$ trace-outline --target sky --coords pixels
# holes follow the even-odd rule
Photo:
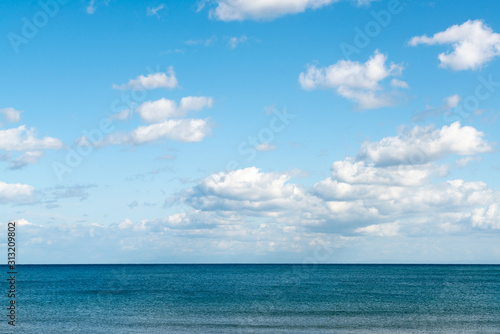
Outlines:
[[[497,176],[500,169],[498,119],[500,107],[500,2],[490,0],[480,7],[469,1],[363,0],[206,0],[194,1],[69,0],[9,1],[0,2],[0,222],[17,221],[18,263],[488,263],[500,263],[500,182]]]

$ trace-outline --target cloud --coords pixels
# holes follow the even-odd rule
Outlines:
[[[391,86],[399,88],[408,89],[409,87],[407,83],[401,80],[393,78],[391,81]]]
[[[12,123],[19,122],[21,118],[21,114],[22,112],[10,107],[6,108],[1,108],[0,110],[0,114],[3,115],[6,121]]]
[[[160,141],[158,140],[165,139],[182,142],[201,142],[206,136],[211,135],[212,126],[207,119],[170,119],[163,122],[145,126],[141,126],[129,133],[118,133],[107,136],[103,141],[95,143],[96,146],[119,145],[140,145]]]
[[[272,151],[276,149],[275,145],[272,145],[268,143],[262,143],[255,146],[255,150],[258,151]]]
[[[40,139],[36,138],[36,133],[34,128],[27,129],[26,125],[23,125],[15,128],[4,130],[0,130],[0,149],[8,151],[32,151],[46,149],[59,149],[63,147],[63,143],[58,139],[50,137],[45,137]]]
[[[444,126],[440,129],[436,129],[432,126],[416,126],[412,129],[403,128],[397,137],[387,137],[378,142],[371,143],[366,141],[362,146],[360,153],[361,158],[368,159],[377,165],[420,164],[422,164],[439,159],[447,155],[452,154],[465,156],[492,151],[492,146],[482,138],[485,134],[470,126],[463,126],[457,121],[448,126]]]
[[[89,14],[94,14],[96,9],[95,1],[97,0],[90,0],[86,8],[86,12]]]
[[[128,90],[150,90],[160,88],[167,88],[172,89],[177,87],[178,83],[173,67],[169,67],[166,73],[159,72],[150,74],[146,76],[140,75],[135,79],[131,79],[128,83],[120,85],[113,84],[113,89]]]
[[[228,44],[231,49],[234,49],[239,45],[247,41],[247,37],[244,35],[243,35],[239,37],[233,37],[229,38]]]
[[[33,186],[18,183],[14,184],[10,184],[0,181],[0,204],[11,203],[16,203],[28,200],[33,197],[35,190]]]
[[[210,46],[214,44],[217,40],[217,37],[214,35],[209,38],[205,40],[195,40],[191,39],[184,42],[184,44],[192,46],[195,45],[199,45]]]
[[[222,21],[241,21],[249,19],[254,20],[269,20],[289,14],[295,14],[303,12],[308,9],[316,9],[338,1],[339,0],[269,0],[265,1],[245,0],[216,0],[217,6],[209,12],[209,17]]]
[[[427,117],[440,115],[443,114],[447,114],[453,109],[457,107],[461,100],[461,98],[458,94],[454,94],[445,98],[443,104],[437,108],[433,108],[428,106],[426,110],[417,112],[413,115],[411,120],[414,122],[421,122],[425,121]]]
[[[59,186],[52,189],[51,195],[55,200],[71,198],[77,198],[81,201],[86,200],[89,196],[87,189],[95,187],[95,185],[80,185],[76,185],[68,186]]]
[[[456,107],[460,101],[460,96],[457,94],[450,96],[446,98],[446,105],[447,109],[452,109]]]
[[[159,19],[159,15],[158,12],[165,8],[165,4],[162,3],[156,7],[148,7],[147,10],[147,16],[157,16]]]
[[[365,227],[359,228],[354,231],[357,233],[361,233],[383,237],[391,237],[398,236],[399,234],[399,227],[397,223],[384,223],[386,224],[374,225],[370,225]]]
[[[130,209],[134,209],[135,207],[139,206],[139,205],[137,201],[133,201],[127,205]]]
[[[299,83],[304,90],[311,90],[319,88],[332,88],[336,90],[337,94],[356,102],[361,109],[371,109],[394,105],[394,94],[385,92],[381,82],[388,77],[401,75],[404,67],[400,64],[391,63],[386,67],[387,56],[376,51],[366,63],[347,60],[341,60],[334,64],[327,67],[318,68],[314,65],[309,65],[306,72],[301,73],[299,77]],[[404,81],[397,81],[397,85],[400,87],[404,85]]]
[[[28,151],[30,152],[26,152],[17,158],[10,162],[9,167],[10,169],[15,170],[20,169],[24,167],[29,164],[34,164],[38,163],[38,160],[42,158],[44,156],[44,152],[42,151]]]
[[[413,37],[409,42],[409,45],[414,46],[421,44],[433,45],[436,44],[451,44],[454,50],[439,54],[440,66],[444,68],[449,68],[456,71],[470,69],[475,70],[480,68],[491,61],[496,57],[500,55],[500,34],[496,33],[481,20],[469,20],[461,25],[454,25],[442,32],[437,33],[430,37],[426,35]]]
[[[313,210],[315,198],[306,193],[299,187],[288,182],[291,176],[289,173],[265,173],[254,167],[250,167],[233,171],[216,173],[209,176],[192,189],[181,195],[184,202],[197,210],[210,211],[226,211],[241,214],[246,213],[251,215],[277,217],[282,216],[289,216],[300,207],[308,206]],[[309,220],[304,217],[304,224]]]
[[[476,227],[486,229],[500,229],[500,206],[496,203],[492,203],[485,207],[477,208],[473,211],[471,218],[473,227]]]
[[[199,111],[203,109],[212,107],[213,101],[212,97],[199,97],[189,96],[181,99],[178,107],[175,101],[162,98],[155,101],[147,101],[138,106],[135,111],[139,114],[142,120],[153,124],[145,126],[140,126],[129,133],[117,133],[109,135],[101,141],[93,144],[97,146],[118,145],[138,145],[155,142],[164,139],[183,142],[198,142],[204,139],[206,136],[211,135],[212,126],[208,119],[187,119],[181,118],[191,111]],[[78,140],[83,145],[88,145],[88,141],[84,136]]]

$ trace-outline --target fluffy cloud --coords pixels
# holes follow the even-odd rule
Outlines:
[[[415,127],[403,136],[383,138],[380,142],[365,144],[358,158],[350,157],[334,162],[331,168],[331,176],[309,187],[290,182],[292,174],[288,173],[264,172],[255,167],[216,173],[199,182],[196,186],[180,194],[183,203],[196,210],[218,214],[229,214],[271,219],[277,224],[308,227],[315,231],[384,236],[395,236],[400,234],[445,233],[455,233],[472,228],[496,228],[495,219],[496,212],[494,207],[487,207],[497,201],[498,195],[482,182],[468,182],[460,179],[441,180],[448,176],[449,166],[433,163],[446,155],[478,154],[490,150],[490,145],[482,139],[482,133],[471,127],[462,127],[457,123],[440,129]],[[413,164],[399,159],[416,148],[430,151],[426,161]]]
[[[178,83],[173,67],[169,67],[166,73],[161,72],[149,74],[146,76],[140,75],[135,79],[131,79],[128,83],[120,85],[113,84],[113,89],[128,90],[150,90],[160,88],[168,88],[172,89],[177,87]]]
[[[10,108],[4,108],[0,109],[0,114],[4,116],[5,120],[8,122],[19,122],[21,118],[21,115],[22,111],[17,110],[13,108],[9,107]]]
[[[308,9],[316,9],[338,1],[339,0],[217,0],[217,6],[209,12],[210,17],[223,21],[240,21],[248,19],[257,20],[268,19],[266,20],[272,19],[289,14],[294,14],[303,12]]]
[[[458,71],[458,70],[477,69],[500,55],[500,34],[496,33],[481,20],[469,20],[461,25],[453,25],[444,31],[434,34],[431,38],[426,35],[413,37],[409,43],[412,47],[421,44],[433,45],[436,44],[451,44],[454,49],[450,52],[439,54],[440,66],[446,68]]]
[[[0,149],[10,151],[32,151],[46,149],[58,149],[62,148],[63,144],[60,140],[50,137],[36,138],[36,133],[34,128],[29,129],[24,125],[15,128],[4,130],[0,130]]]
[[[448,126],[444,126],[440,129],[436,129],[432,126],[416,126],[412,129],[403,129],[398,136],[392,137],[387,137],[378,142],[371,143],[366,141],[362,146],[360,157],[368,159],[379,165],[416,164],[420,164],[439,159],[449,154],[466,155],[472,155],[487,152],[492,150],[492,146],[483,139],[484,135],[483,133],[470,126],[461,126],[459,122],[455,122]]]
[[[27,200],[31,198],[34,194],[35,188],[32,186],[18,183],[14,184],[10,184],[0,181],[0,203],[14,203]]]
[[[204,119],[170,119],[166,121],[146,126],[141,126],[129,133],[118,133],[109,135],[102,141],[95,143],[96,146],[119,145],[138,145],[155,142],[164,139],[183,142],[197,142],[201,141],[207,136],[211,134],[212,127],[208,120]],[[83,137],[79,142],[84,145],[88,145],[87,139]]]
[[[393,105],[394,103],[394,93],[385,91],[381,83],[384,79],[400,75],[403,69],[403,65],[391,63],[386,67],[387,56],[376,51],[367,62],[363,63],[347,60],[341,60],[334,64],[327,67],[318,68],[314,65],[309,65],[307,71],[300,74],[299,78],[299,82],[302,88],[306,90],[311,90],[319,88],[331,88],[336,90],[337,94],[354,101],[358,104],[361,109],[370,109]],[[404,82],[400,80],[392,84],[399,87],[404,86]]]
[[[471,218],[473,226],[475,227],[489,229],[489,228],[494,229],[500,229],[500,207],[498,203],[499,198],[498,197],[496,203],[489,204],[488,206],[475,209],[472,214]]]
[[[151,124],[140,126],[129,132],[119,132],[108,135],[102,140],[90,143],[89,139],[84,136],[77,139],[77,144],[81,146],[92,145],[98,147],[110,145],[139,145],[156,142],[164,139],[182,142],[200,142],[207,136],[211,135],[213,124],[207,119],[183,118],[190,112],[212,107],[213,101],[212,97],[196,96],[187,96],[180,100],[179,105],[173,100],[163,98],[153,101],[147,101],[134,108],[126,109],[114,115],[112,119],[126,120],[135,112],[139,114],[142,121]],[[170,78],[164,73],[151,74],[146,77],[140,75],[136,80],[132,80],[125,85],[114,87],[121,89],[152,89],[162,87],[174,87],[178,85],[172,67],[169,68]]]
[[[213,101],[211,97],[197,97],[189,96],[181,99],[179,107],[175,101],[162,98],[158,100],[145,102],[136,108],[136,112],[140,114],[141,119],[149,123],[157,123],[166,121],[169,118],[183,117],[190,111],[199,111],[206,107],[212,107]]]

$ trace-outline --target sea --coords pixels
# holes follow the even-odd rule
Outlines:
[[[8,284],[5,278],[0,300],[4,315],[0,325],[0,333],[263,333],[500,333],[500,265],[371,265],[231,264],[159,265],[21,265],[17,266],[15,327],[7,324]],[[7,267],[2,265],[3,275],[7,278]]]

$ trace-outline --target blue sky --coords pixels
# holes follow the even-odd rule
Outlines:
[[[272,0],[259,2],[243,0],[183,1],[48,1],[1,2],[0,125],[0,204],[3,221],[18,220],[20,263],[237,262],[376,262],[499,263],[500,195],[498,141],[498,120],[500,100],[500,4],[491,0],[483,7],[464,1],[395,1]]]

